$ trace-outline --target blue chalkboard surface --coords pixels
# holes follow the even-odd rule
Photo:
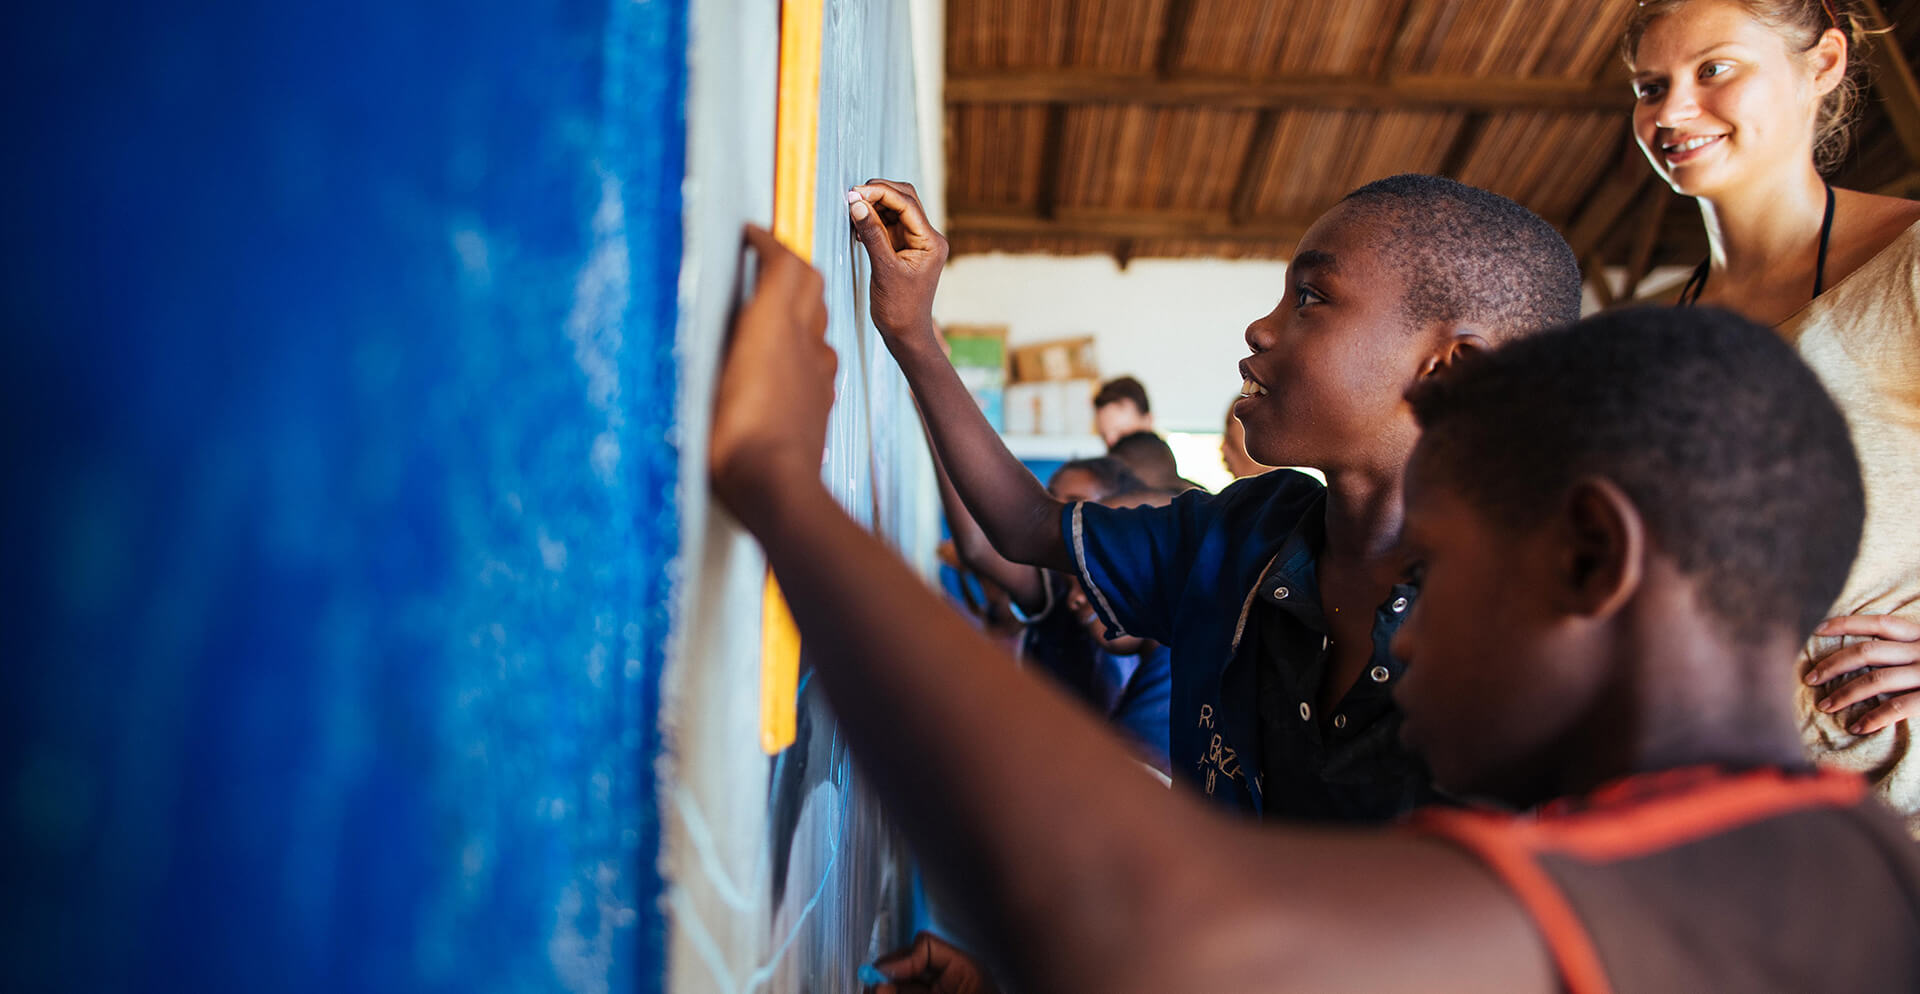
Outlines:
[[[7,146],[0,193],[0,402],[5,414],[0,751],[0,989],[11,991],[652,991],[663,984],[653,755],[676,520],[674,297],[681,259],[685,16],[683,0],[535,0],[506,4],[366,0],[103,5],[81,2],[12,6],[3,32]]]

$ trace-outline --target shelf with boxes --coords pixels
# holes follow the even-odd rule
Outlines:
[[[1105,451],[1094,433],[1091,400],[1100,383],[1092,336],[1086,336],[1008,347],[1006,326],[954,325],[944,329],[955,367],[994,427],[1004,435],[1017,455],[1050,458],[1076,458]]]

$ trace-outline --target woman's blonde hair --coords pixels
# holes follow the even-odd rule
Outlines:
[[[1875,29],[1854,0],[1725,0],[1743,8],[1754,19],[1772,29],[1784,39],[1791,50],[1803,53],[1812,49],[1828,28],[1837,28],[1848,38],[1848,66],[1840,83],[1824,97],[1815,124],[1813,161],[1820,172],[1829,173],[1843,162],[1851,146],[1851,128],[1858,113],[1866,76],[1864,49],[1871,35],[1885,33],[1885,29]],[[1656,20],[1694,0],[1640,0],[1630,17],[1622,39],[1622,55],[1631,67],[1644,31]]]

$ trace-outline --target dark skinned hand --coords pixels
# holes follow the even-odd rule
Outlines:
[[[918,337],[933,334],[932,301],[949,250],[947,240],[930,224],[912,184],[875,178],[848,191],[849,213],[856,235],[867,250],[872,264],[871,313],[875,326],[892,345],[910,337],[915,345],[930,343]]]
[[[818,480],[829,412],[833,403],[837,357],[825,340],[827,319],[821,275],[762,228],[748,225],[743,236],[759,257],[759,275],[753,294],[735,317],[717,388],[708,460],[715,493],[723,503],[744,519],[750,502],[776,490],[797,474]]]
[[[921,932],[907,949],[882,958],[874,964],[875,969],[891,981],[871,988],[874,994],[998,994],[997,989],[981,967],[962,951],[930,933]]]

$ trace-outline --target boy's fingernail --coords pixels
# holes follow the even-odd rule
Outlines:
[[[1864,734],[1864,723],[1860,722],[1849,726],[1848,731],[1852,734],[1859,735]]]
[[[851,205],[855,203],[860,202],[864,199],[857,189],[849,189],[846,194],[847,203]]]
[[[1816,703],[1816,708],[1823,712],[1830,712],[1833,710],[1831,698],[1823,698]]]
[[[890,978],[883,974],[872,964],[864,964],[859,968],[858,975],[859,982],[868,985],[878,985],[890,983]]]
[[[855,200],[850,207],[850,214],[853,219],[857,221],[866,219],[871,211],[864,200]]]
[[[1818,685],[1819,682],[1817,670],[1810,670],[1803,678],[1805,683],[1811,686]]]

